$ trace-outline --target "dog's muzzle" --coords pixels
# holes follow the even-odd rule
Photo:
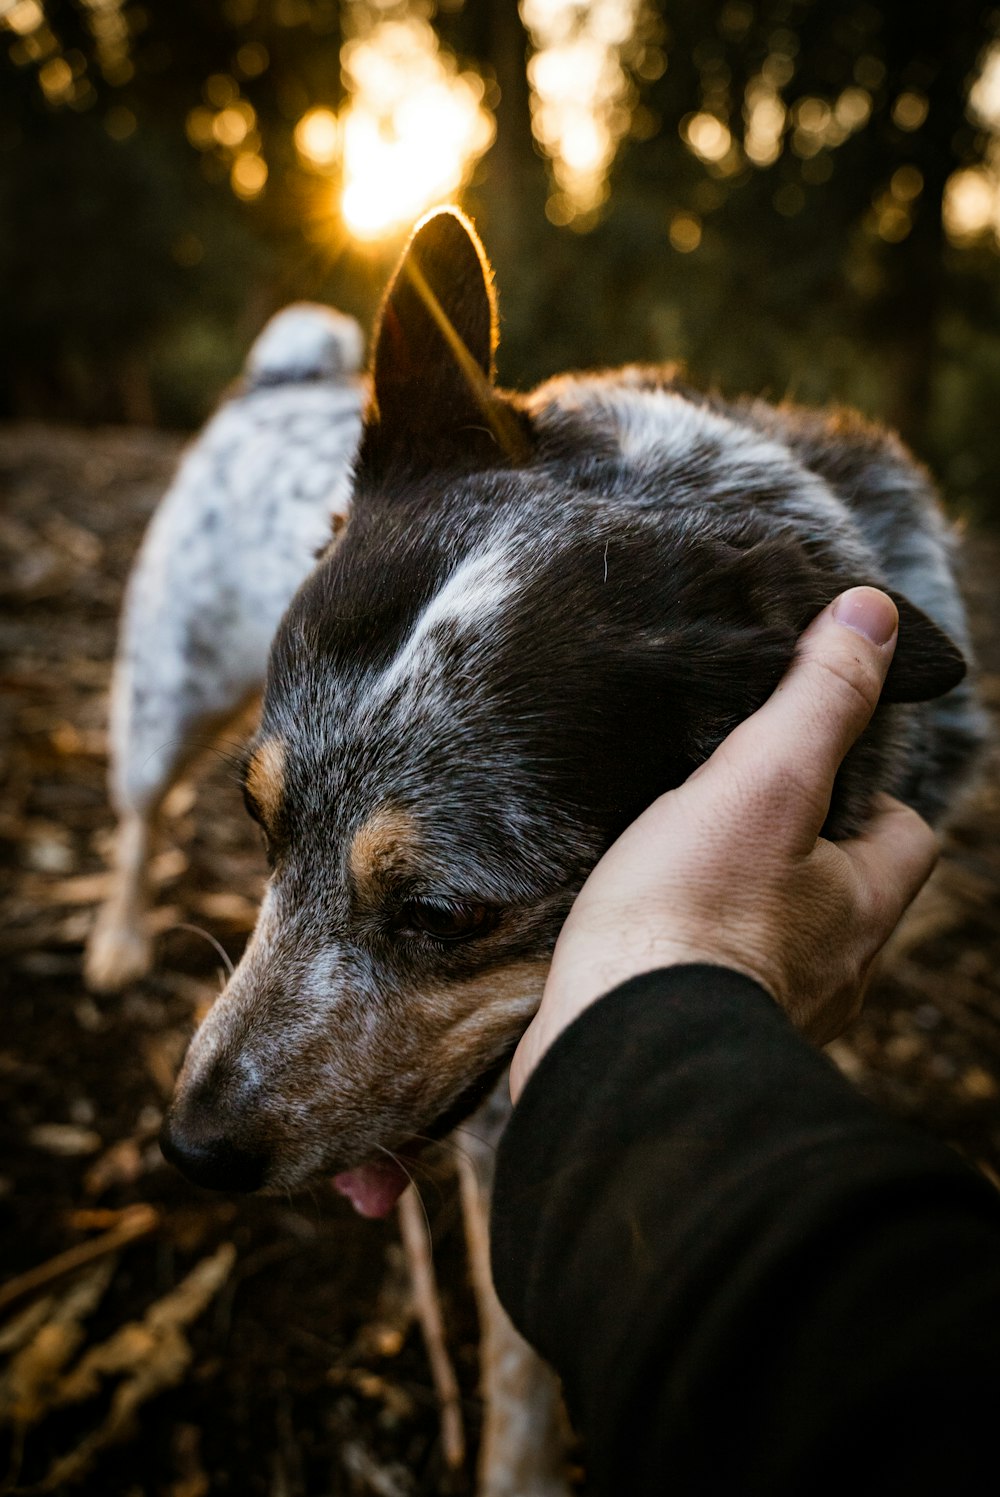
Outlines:
[[[160,1134],[160,1147],[164,1157],[194,1183],[211,1189],[248,1193],[260,1189],[264,1182],[269,1161],[264,1153],[244,1147],[234,1142],[231,1136],[220,1131],[218,1124],[218,1111],[194,1099],[181,1108],[174,1107],[168,1112]]]

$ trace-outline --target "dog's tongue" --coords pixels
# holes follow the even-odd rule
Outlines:
[[[410,1181],[403,1169],[394,1159],[386,1158],[336,1175],[332,1181],[334,1188],[350,1200],[356,1211],[363,1217],[377,1218],[386,1216]]]

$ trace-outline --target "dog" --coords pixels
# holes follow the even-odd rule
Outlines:
[[[147,865],[163,800],[196,755],[260,693],[271,639],[281,615],[347,504],[350,465],[358,441],[367,386],[358,374],[365,354],[362,331],[354,319],[324,306],[297,303],[273,317],[249,351],[242,381],[188,452],[146,533],[127,586],[112,688],[110,731],[110,790],[118,821],[112,889],[92,929],[85,958],[85,980],[94,991],[115,992],[147,973],[151,962]]]
[[[876,792],[888,790],[939,823],[961,788],[983,733],[966,673],[967,634],[946,529],[925,474],[894,437],[849,413],[816,413],[696,393],[672,371],[647,367],[556,377],[525,396],[501,391],[493,379],[498,320],[490,268],[472,224],[449,208],[419,225],[388,288],[375,335],[371,394],[354,469],[350,515],[284,614],[271,649],[260,726],[245,758],[244,800],[265,837],[272,872],[255,931],[237,970],[191,1041],[162,1134],[163,1152],[196,1182],[221,1189],[288,1191],[324,1175],[365,1215],[385,1215],[407,1182],[410,1162],[426,1140],[443,1137],[492,1094],[490,1129],[503,1126],[497,1083],[537,1006],[556,934],[586,874],[619,832],[659,794],[680,783],[776,686],[808,621],[844,587],[867,582],[890,590],[900,611],[899,643],[877,713],[839,772],[825,832],[837,838],[861,827]],[[538,1417],[502,1437],[488,1407],[479,1489],[493,1497],[565,1491],[548,1457],[532,1466],[531,1445],[555,1412],[550,1390],[532,1381]],[[510,1410],[532,1364],[508,1339],[509,1367],[497,1404]],[[476,1158],[479,1202],[489,1189],[489,1138]]]

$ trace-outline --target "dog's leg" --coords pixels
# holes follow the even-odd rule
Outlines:
[[[156,808],[147,811],[131,810],[122,814],[117,828],[111,890],[99,911],[87,944],[84,967],[86,985],[97,992],[116,992],[148,973],[152,957],[152,940],[148,927],[147,916],[150,899],[148,865],[156,818]]]
[[[147,705],[148,719],[137,730],[130,677],[113,682],[110,741],[112,801],[118,817],[109,893],[99,910],[87,943],[84,961],[84,981],[92,991],[114,994],[147,974],[152,964],[153,938],[149,919],[153,898],[148,865],[160,829],[161,813],[174,788],[224,730],[244,737],[251,733],[259,699],[256,689],[235,691],[228,685],[216,692],[217,702],[212,711],[192,712],[185,701],[165,692]],[[151,753],[150,741],[160,746]]]
[[[464,1220],[480,1322],[480,1368],[483,1421],[478,1470],[477,1497],[568,1497],[570,1489],[565,1474],[566,1425],[557,1377],[514,1328],[495,1295],[490,1271],[488,1225],[496,1140],[502,1127],[502,1118],[492,1138],[482,1137],[492,1105],[461,1133],[460,1178]]]

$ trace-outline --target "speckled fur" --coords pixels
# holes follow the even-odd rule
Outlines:
[[[497,319],[482,249],[457,215],[432,217],[410,245],[423,276],[408,277],[405,257],[383,308],[350,514],[286,613],[272,648],[258,745],[281,745],[280,768],[247,803],[265,830],[273,872],[258,924],[241,964],[190,1045],[167,1128],[226,1184],[228,1160],[268,1190],[285,1190],[448,1130],[482,1099],[536,1009],[554,940],[580,882],[615,835],[657,794],[678,783],[776,684],[808,619],[845,585],[884,581],[905,592],[962,647],[966,633],[945,530],[925,476],[894,439],[853,417],[720,402],[684,388],[669,371],[637,369],[556,379],[526,397],[504,396],[490,384]],[[481,1497],[564,1497],[557,1404],[551,1380],[505,1318],[490,1288],[483,1220],[494,1139],[507,1108],[505,1087],[472,1123],[463,1186],[484,1329]],[[969,766],[981,732],[972,692],[965,683],[937,702],[884,707],[841,773],[827,831],[841,835],[859,824],[876,789],[892,789],[940,820]],[[940,689],[955,661],[932,625],[904,613],[895,696],[905,700]],[[447,943],[406,925],[409,904],[488,906],[495,918],[471,938]],[[482,373],[469,384],[413,288],[428,283]]]
[[[808,620],[843,587],[866,581],[897,585],[963,647],[966,639],[947,535],[924,474],[893,438],[853,417],[721,402],[686,389],[669,370],[640,369],[556,378],[524,398],[489,389],[507,424],[484,419],[482,390],[469,386],[420,300],[404,259],[384,306],[374,362],[374,391],[355,468],[352,519],[296,596],[275,637],[260,734],[284,744],[281,817],[257,812],[268,838],[274,870],[255,938],[190,1048],[172,1114],[179,1128],[192,1113],[263,1164],[267,1188],[291,1188],[318,1172],[344,1169],[452,1121],[508,1055],[536,1005],[549,952],[576,889],[610,840],[657,794],[681,781],[776,685]],[[975,753],[981,726],[969,686],[936,701],[883,706],[840,773],[827,830],[840,836],[861,824],[874,792],[889,788],[939,820]],[[496,318],[485,257],[462,219],[446,213],[428,221],[409,249],[487,380],[491,380]],[[944,690],[949,648],[933,624],[907,613],[888,696],[910,700]],[[360,827],[390,808],[406,817],[411,846],[374,904],[364,894],[349,857]],[[488,905],[497,917],[481,935],[449,944],[401,927],[400,912],[411,901]],[[520,433],[516,457],[497,446],[513,422]]]
[[[363,353],[360,330],[353,320],[324,307],[297,306],[286,309],[269,323],[251,350],[245,377],[190,448],[150,524],[128,582],[112,696],[112,789],[118,809],[143,810],[158,797],[207,724],[231,713],[262,683],[270,641],[288,602],[328,538],[333,514],[347,512],[350,465],[358,440],[366,386],[357,373]]]
[[[112,886],[89,939],[84,975],[95,990],[118,990],[148,970],[152,953],[147,918],[147,870],[160,803],[186,766],[261,689],[271,637],[283,611],[329,535],[331,520],[344,519],[349,498],[349,467],[357,444],[367,386],[358,373],[363,355],[362,333],[354,320],[325,307],[298,304],[272,318],[250,351],[244,377],[190,448],[147,531],[128,582],[112,686],[110,732],[110,789],[119,822]]]

